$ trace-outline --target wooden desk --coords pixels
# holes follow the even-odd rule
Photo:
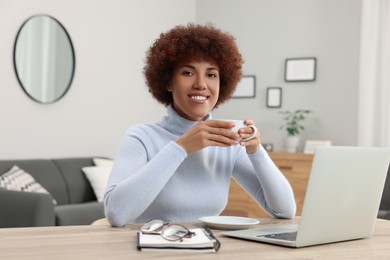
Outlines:
[[[390,259],[390,221],[384,220],[377,220],[375,232],[372,238],[331,244],[295,249],[247,241],[220,236],[220,231],[214,230],[215,234],[221,242],[221,249],[216,254],[197,254],[141,252],[136,250],[136,235],[139,225],[131,225],[121,228],[113,228],[107,225],[83,226],[45,227],[25,228],[8,228],[0,229],[0,257],[7,260],[22,259],[32,260],[37,259],[72,259],[95,260],[102,259],[106,260],[113,259],[117,260],[124,259],[149,259],[153,258],[166,259],[244,259],[359,259]],[[280,222],[294,222],[290,220],[283,220],[261,219],[261,226]]]
[[[276,165],[289,181],[293,189],[297,207],[296,215],[300,216],[301,214],[304,198],[309,177],[313,158],[313,154],[293,153],[270,152],[269,155]],[[259,218],[260,217],[269,217],[246,192],[232,179],[229,194],[229,200],[224,212],[220,215],[234,215]]]

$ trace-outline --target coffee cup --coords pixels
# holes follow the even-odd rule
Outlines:
[[[238,133],[239,129],[248,127],[252,128],[253,131],[252,131],[251,135],[245,138],[238,138],[237,142],[238,141],[247,141],[252,139],[256,137],[257,133],[258,130],[257,130],[256,126],[252,125],[248,125],[244,124],[244,120],[225,119],[224,119],[218,119],[218,121],[227,121],[232,122],[236,125],[229,130],[231,130],[237,133]]]

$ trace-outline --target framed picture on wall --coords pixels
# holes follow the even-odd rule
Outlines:
[[[316,80],[316,58],[311,57],[309,58],[294,58],[286,59],[285,66],[285,81],[288,82],[312,81]]]
[[[269,108],[280,108],[282,104],[282,88],[280,87],[269,87],[267,88],[266,101],[266,106]]]
[[[246,75],[245,77],[244,75],[238,84],[236,89],[232,97],[235,98],[254,98],[256,94],[256,77],[253,75]]]

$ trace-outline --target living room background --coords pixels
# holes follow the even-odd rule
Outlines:
[[[211,22],[222,29],[231,32],[236,38],[245,60],[244,75],[256,75],[256,97],[251,99],[234,99],[223,105],[212,114],[216,118],[253,118],[260,129],[263,142],[274,144],[277,151],[282,149],[283,132],[278,129],[282,122],[278,111],[290,109],[310,109],[314,111],[305,124],[306,128],[301,139],[329,139],[336,145],[357,145],[357,111],[358,93],[361,2],[354,0],[296,0],[292,1],[278,0],[245,0],[241,1],[229,0],[175,0],[157,1],[115,0],[111,1],[97,0],[76,1],[24,0],[0,0],[0,116],[1,120],[0,141],[0,158],[51,158],[101,155],[114,158],[123,134],[129,126],[136,123],[153,122],[160,119],[165,113],[165,108],[152,99],[145,86],[142,74],[145,51],[159,34],[178,24]],[[34,14],[48,14],[59,20],[69,33],[75,50],[76,66],[73,82],[67,94],[56,103],[43,105],[31,100],[20,87],[14,71],[13,52],[16,34],[24,21]],[[317,57],[317,75],[315,81],[290,83],[284,81],[284,64],[286,58]],[[273,86],[283,87],[282,108],[266,108],[266,88]]]

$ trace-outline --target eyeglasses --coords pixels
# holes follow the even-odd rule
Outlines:
[[[182,242],[184,237],[185,238],[190,238],[193,236],[195,236],[195,232],[192,232],[187,228],[181,225],[177,224],[171,224],[166,222],[159,219],[152,219],[141,226],[140,231],[144,234],[152,234],[159,235],[163,238],[169,241],[178,241]]]

